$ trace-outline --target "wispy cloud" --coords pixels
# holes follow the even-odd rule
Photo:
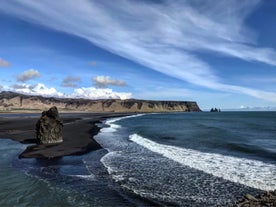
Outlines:
[[[21,82],[25,82],[29,80],[34,79],[41,76],[40,75],[40,74],[38,70],[30,69],[23,72],[23,73],[16,76],[17,81]]]
[[[198,85],[216,90],[240,93],[275,102],[275,93],[258,90],[230,84],[224,84],[208,64],[197,56],[195,52],[200,51],[207,51],[241,59],[247,61],[255,61],[276,66],[276,51],[271,48],[258,47],[255,41],[256,37],[253,31],[246,27],[244,21],[260,2],[259,0],[223,0],[214,2],[209,0],[190,1],[186,0],[166,1],[162,4],[149,2],[119,0],[115,3],[111,1],[92,1],[84,0],[77,4],[71,0],[45,2],[32,0],[24,1],[15,0],[3,2],[0,10],[16,15],[26,20],[41,24],[48,27],[84,38],[96,45],[114,53],[146,66],[152,69],[173,77]],[[83,15],[71,15],[78,13]]]
[[[260,85],[267,85],[271,86],[272,85],[276,85],[276,76],[272,76],[268,74],[261,75],[257,75],[251,74],[253,75],[246,75],[240,76],[239,75],[238,80],[245,83],[252,83]]]
[[[254,97],[265,100],[273,102],[276,102],[276,93],[272,92],[265,91],[261,90],[253,89],[245,87],[231,85],[223,84],[218,84],[218,87],[220,87],[220,90],[237,93],[241,93],[249,95],[253,97]]]
[[[74,76],[66,76],[68,77],[64,78],[61,84],[61,86],[66,87],[76,88],[77,87],[80,80],[81,80],[80,77]]]
[[[125,81],[120,80],[112,79],[108,76],[97,76],[93,77],[93,83],[96,87],[101,88],[105,88],[111,85],[114,86],[124,86],[126,85]]]
[[[0,57],[0,67],[9,67],[11,65],[10,62],[9,62],[6,60]]]

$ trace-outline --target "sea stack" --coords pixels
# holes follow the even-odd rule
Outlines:
[[[37,142],[40,144],[48,144],[59,143],[63,142],[62,135],[62,130],[63,126],[62,122],[59,117],[59,113],[58,112],[57,107],[53,106],[47,111],[43,111],[41,116],[37,122],[36,125],[36,134]]]

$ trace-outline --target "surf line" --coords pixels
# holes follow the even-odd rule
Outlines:
[[[199,170],[203,171],[214,176],[222,178],[229,181],[239,183],[250,187],[267,191],[276,189],[276,165],[265,163],[261,161],[245,159],[246,158],[239,158],[213,153],[205,153],[195,150],[182,148],[174,146],[166,145],[157,143],[136,134],[129,135],[130,140],[152,151],[177,162],[183,165]]]

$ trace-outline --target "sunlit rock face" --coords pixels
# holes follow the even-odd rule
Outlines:
[[[32,112],[44,110],[49,108],[55,105],[61,112],[121,112],[142,113],[175,112],[197,112],[201,111],[199,107],[196,102],[192,101],[162,101],[130,99],[123,100],[121,99],[105,99],[95,100],[79,98],[67,98],[47,97],[28,95],[20,94],[12,92],[0,92],[0,111],[17,111]]]

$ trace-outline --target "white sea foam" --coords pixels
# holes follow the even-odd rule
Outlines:
[[[91,174],[89,175],[70,175],[68,176],[76,177],[87,180],[96,180],[95,175]]]
[[[107,128],[103,128],[99,131],[105,133],[110,133],[118,131],[116,130],[122,127],[121,126],[113,123],[116,122],[120,120],[136,117],[142,116],[145,114],[138,114],[136,115],[132,115],[123,117],[115,118],[107,119],[109,120],[105,121],[105,125],[106,124],[110,126]]]
[[[183,165],[188,166],[195,169],[200,170],[212,175],[223,178],[227,180],[245,185],[251,187],[263,190],[276,190],[276,165],[265,163],[261,161],[251,160],[243,158],[239,158],[212,153],[204,153],[199,151],[172,146],[169,145],[159,144],[148,139],[142,137],[136,134],[130,135],[130,140],[152,151],[162,155]]]
[[[146,114],[135,114],[137,115],[133,115],[121,117],[108,119],[105,123],[109,125],[114,123],[115,122],[119,121],[120,120],[131,118],[137,117],[145,115]]]
[[[246,186],[243,186],[238,183],[230,182],[208,173],[182,165],[165,156],[159,156],[163,153],[157,153],[141,144],[129,140],[127,135],[123,126],[119,126],[116,118],[105,123],[111,126],[116,125],[122,128],[114,131],[109,131],[99,134],[94,138],[109,152],[101,158],[101,163],[103,164],[114,181],[118,183],[121,187],[145,198],[163,202],[170,202],[180,206],[188,205],[195,206],[230,206],[235,198],[241,194],[256,191]]]

